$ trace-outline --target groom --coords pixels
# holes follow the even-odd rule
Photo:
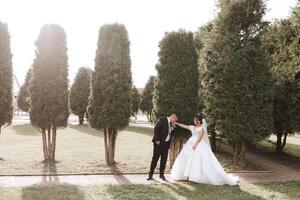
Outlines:
[[[166,117],[160,117],[154,128],[154,136],[152,140],[154,148],[153,149],[153,155],[150,168],[149,176],[147,180],[152,180],[153,178],[154,171],[157,165],[157,163],[160,157],[160,178],[164,180],[166,180],[164,173],[168,156],[168,152],[170,145],[171,136],[175,126],[176,120],[177,122],[177,117],[175,113],[174,113]]]

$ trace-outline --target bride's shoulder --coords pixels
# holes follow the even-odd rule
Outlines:
[[[192,131],[195,129],[195,126],[191,125],[189,125],[188,128],[191,132]]]

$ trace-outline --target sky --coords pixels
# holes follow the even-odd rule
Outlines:
[[[82,66],[87,66],[94,69],[94,61],[99,29],[103,24],[119,22],[125,25],[129,33],[133,80],[133,84],[139,88],[143,88],[150,75],[156,75],[155,65],[158,60],[158,45],[165,32],[174,31],[180,29],[184,29],[190,31],[196,31],[199,27],[212,19],[216,16],[216,0],[104,0],[0,0],[0,21],[7,23],[11,38],[11,49],[13,56],[13,71],[21,85],[24,81],[25,76],[28,69],[32,64],[35,54],[35,42],[41,28],[44,24],[54,23],[60,25],[66,30],[69,61],[69,77],[70,83],[72,83],[78,68]],[[268,11],[266,17],[268,20],[284,18],[290,14],[291,8],[295,6],[297,0],[268,0],[267,5]],[[18,87],[15,82],[13,90],[18,91]]]

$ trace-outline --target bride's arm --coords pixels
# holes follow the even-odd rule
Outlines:
[[[193,146],[193,150],[194,150],[198,147],[197,146],[200,142],[204,134],[204,130],[202,129],[201,129],[199,134],[198,134],[195,142]]]
[[[176,122],[175,124],[182,128],[190,130],[189,126],[187,126],[187,125]]]

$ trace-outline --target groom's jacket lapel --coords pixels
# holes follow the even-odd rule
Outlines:
[[[161,142],[165,142],[166,139],[168,134],[169,134],[169,125],[168,121],[166,117],[160,117],[154,128],[154,136],[152,140],[152,142],[160,141]]]

